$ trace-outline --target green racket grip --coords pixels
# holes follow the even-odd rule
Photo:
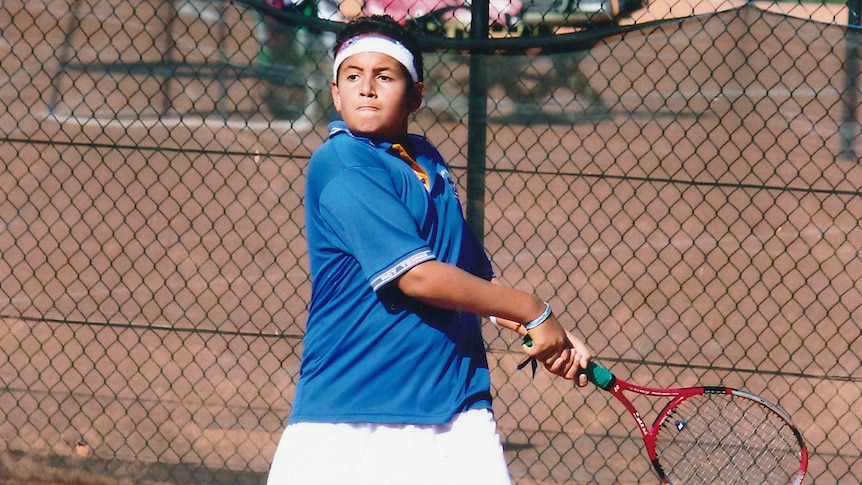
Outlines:
[[[611,371],[590,359],[586,369],[579,369],[578,374],[583,373],[587,376],[587,380],[597,386],[606,391],[610,390],[614,383],[615,379]],[[533,343],[532,338],[528,335],[524,337],[524,345],[531,347]]]
[[[582,371],[586,374],[588,381],[592,383],[606,391],[610,390],[613,385],[615,378],[610,370],[596,363],[592,360],[590,360],[586,369]]]

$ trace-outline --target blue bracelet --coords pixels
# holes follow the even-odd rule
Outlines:
[[[545,301],[545,310],[540,316],[524,325],[526,330],[528,331],[537,327],[543,323],[549,318],[552,313],[551,307],[549,303]]]

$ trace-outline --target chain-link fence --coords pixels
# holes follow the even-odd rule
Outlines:
[[[345,18],[382,8],[424,29],[428,98],[411,125],[437,144],[459,179],[468,219],[479,231],[502,279],[549,299],[563,322],[584,336],[599,360],[634,382],[659,386],[722,383],[760,393],[790,412],[812,451],[809,483],[859,483],[862,478],[862,227],[862,139],[859,127],[859,4],[655,0],[648,6],[636,2],[493,1],[487,11],[449,2],[288,2],[41,0],[0,2],[0,414],[0,479],[65,483],[262,483],[289,410],[297,374],[309,289],[302,209],[307,159],[326,137],[326,121],[332,118],[327,50]],[[657,483],[633,426],[606,394],[515,370],[521,352],[510,336],[486,325],[496,413],[514,483]]]

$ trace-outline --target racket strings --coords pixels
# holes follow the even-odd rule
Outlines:
[[[661,426],[656,437],[656,449],[660,462],[671,483],[683,484],[758,483],[781,484],[790,483],[793,475],[799,467],[801,448],[792,427],[764,403],[728,394],[703,394],[683,400],[670,413]]]

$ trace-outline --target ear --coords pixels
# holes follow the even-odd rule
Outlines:
[[[334,106],[337,112],[341,112],[341,105],[340,94],[337,83],[336,81],[331,81],[331,95]]]
[[[410,113],[414,112],[420,108],[423,101],[424,93],[424,84],[421,82],[415,82],[409,90],[408,95],[408,109]]]

